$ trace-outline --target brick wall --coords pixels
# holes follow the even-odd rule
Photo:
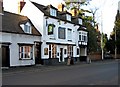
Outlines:
[[[102,58],[101,53],[90,53],[92,54],[88,55],[91,60],[101,60],[101,56]]]

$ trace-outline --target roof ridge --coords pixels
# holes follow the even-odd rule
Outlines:
[[[3,15],[4,13],[8,13],[14,15],[23,17],[27,17],[28,19],[28,17],[20,14],[14,13],[8,11],[4,11]]]

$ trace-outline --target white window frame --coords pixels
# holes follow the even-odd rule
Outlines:
[[[71,15],[67,14],[66,14],[66,19],[69,21],[71,21]]]
[[[19,45],[19,59],[33,59],[33,45]]]
[[[26,33],[30,33],[31,35],[31,26],[26,24],[24,26],[24,32]]]
[[[55,9],[51,8],[50,9],[50,15],[55,16],[56,18],[57,12]]]
[[[58,27],[58,39],[66,39],[66,28],[62,27]],[[62,34],[61,32],[62,29]],[[63,31],[64,31],[64,32],[63,33]],[[61,35],[62,35],[62,36],[61,37]]]
[[[67,34],[67,38],[68,40],[72,40],[72,29],[69,29],[68,27]]]
[[[79,18],[78,20],[80,25],[81,24],[82,26],[82,19]]]
[[[87,42],[88,41],[87,36],[87,32],[80,31],[79,34],[79,40],[82,41]],[[81,39],[80,37],[81,35]]]

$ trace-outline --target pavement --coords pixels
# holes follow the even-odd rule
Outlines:
[[[14,74],[12,73],[16,74],[14,73],[28,72],[34,71],[35,72],[36,71],[40,71],[41,72],[54,70],[59,69],[63,69],[71,67],[80,66],[87,65],[90,63],[82,62],[74,62],[74,65],[70,65],[69,67],[66,63],[67,62],[62,62],[64,63],[60,63],[55,65],[42,65],[38,64],[40,65],[26,66],[20,66],[8,68],[4,68],[2,69],[2,73],[7,74]],[[105,63],[113,61],[117,61],[119,60],[110,59],[109,60],[97,61],[92,61],[90,64],[98,63],[103,62]]]

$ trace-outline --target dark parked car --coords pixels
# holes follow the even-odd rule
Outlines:
[[[106,54],[105,52],[104,59],[113,59],[112,55],[108,52]]]

